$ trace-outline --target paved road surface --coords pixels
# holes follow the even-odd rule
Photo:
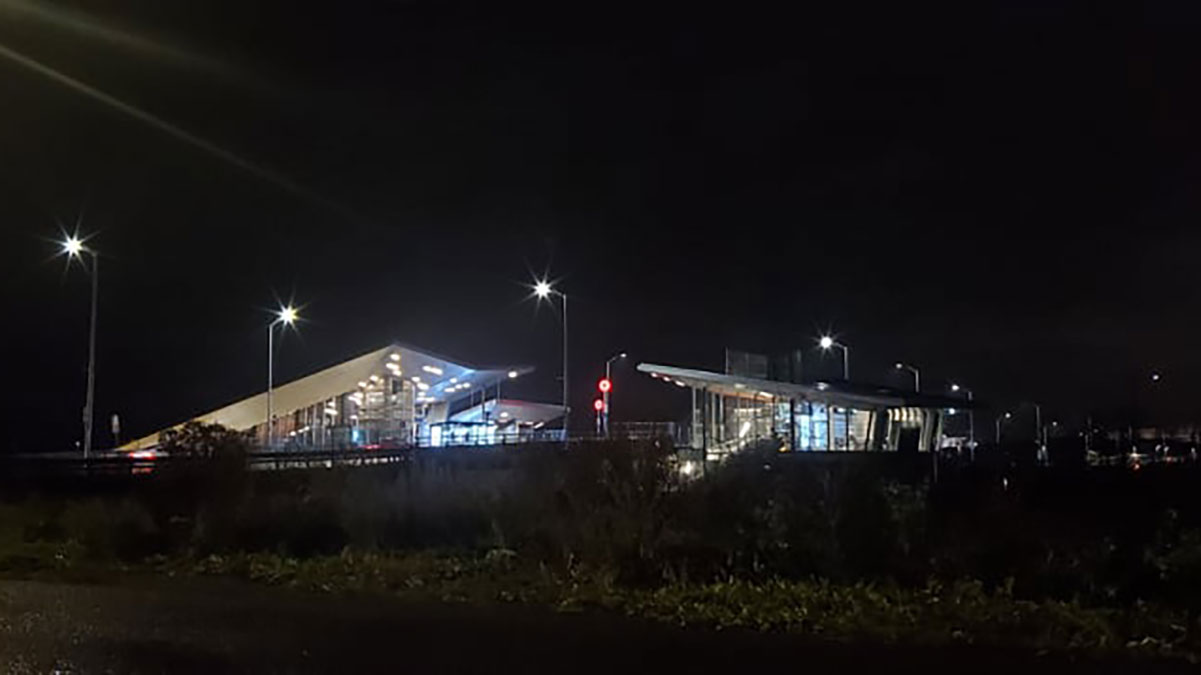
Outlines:
[[[114,587],[0,581],[0,672],[7,673],[370,673],[531,673],[628,675],[636,672],[741,674],[754,672],[849,673],[956,672],[983,674],[1185,672],[1180,666],[1121,663],[1074,663],[1063,659],[969,649],[909,649],[821,644],[791,636],[681,629],[604,614],[560,614],[533,607],[423,604],[378,597],[334,597],[267,588],[225,580],[151,580]]]

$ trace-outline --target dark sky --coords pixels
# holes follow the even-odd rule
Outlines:
[[[530,272],[549,270],[571,296],[573,403],[584,411],[606,356],[627,349],[633,360],[720,367],[723,346],[766,352],[804,346],[829,327],[850,345],[855,379],[904,384],[890,365],[899,358],[921,365],[927,391],[961,380],[999,409],[1035,399],[1059,419],[1152,406],[1163,419],[1197,420],[1201,386],[1198,191],[1201,169],[1198,14],[1115,2],[817,3],[784,12],[750,4],[694,5],[460,2],[213,2],[0,0],[0,43],[211,142],[260,169],[250,172],[3,57],[0,61],[0,348],[0,449],[65,449],[77,438],[86,359],[87,277],[54,257],[58,223],[84,213],[83,230],[104,254],[97,410],[102,441],[108,413],[120,410],[130,433],[146,432],[263,388],[266,320],[276,297],[297,299],[309,320],[281,346],[277,377],[288,379],[398,339],[478,363],[531,363],[540,369],[512,393],[553,402],[560,353],[555,315],[525,300]],[[670,418],[681,413],[681,396],[625,367],[617,370],[614,419]],[[809,351],[811,373],[835,376],[838,363]]]

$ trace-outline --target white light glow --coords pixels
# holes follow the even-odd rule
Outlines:
[[[439,376],[443,374],[443,369],[433,366],[427,365],[422,367],[422,370],[428,373]]]
[[[401,360],[401,355],[398,353],[394,353],[390,355],[390,359],[395,362],[397,362]]]
[[[70,256],[79,256],[83,249],[83,244],[81,240],[73,236],[69,238],[62,244],[64,253]]]
[[[298,313],[296,309],[290,305],[281,309],[277,314],[277,320],[289,326],[295,323],[298,318]]]
[[[419,390],[424,391],[428,390],[430,387],[428,384],[419,382],[417,386]]]
[[[552,291],[550,283],[544,280],[540,280],[535,284],[534,291],[536,296],[543,299],[548,298]]]
[[[820,338],[819,344],[822,349],[830,349],[834,344],[832,337],[828,336],[824,336]]]
[[[458,382],[458,379],[453,377],[449,379],[450,384],[454,384]]]

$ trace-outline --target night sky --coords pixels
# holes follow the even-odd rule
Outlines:
[[[276,378],[287,380],[399,339],[478,364],[526,363],[539,368],[508,394],[557,402],[560,337],[555,313],[528,300],[530,275],[547,271],[571,297],[572,396],[581,428],[605,357],[625,349],[632,360],[720,368],[724,346],[763,352],[805,347],[810,375],[835,376],[839,363],[811,349],[827,328],[850,346],[853,378],[903,386],[894,361],[917,363],[928,392],[962,381],[997,410],[1037,400],[1051,418],[1073,421],[1084,416],[1196,421],[1201,382],[1198,198],[1201,164],[1199,15],[1121,2],[822,3],[787,14],[745,3],[702,5],[461,2],[213,2],[0,0],[0,45],[97,88],[230,153],[224,158],[0,57],[0,450],[66,450],[77,438],[85,383],[88,280],[78,267],[68,271],[53,240],[79,216],[103,257],[97,405],[97,442],[108,445],[108,414],[120,411],[128,434],[143,434],[264,388],[267,323],[278,299],[295,299],[307,320],[280,348]],[[634,372],[630,363],[615,372],[614,420],[677,418],[684,413],[682,394]]]

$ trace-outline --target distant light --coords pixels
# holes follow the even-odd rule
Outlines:
[[[63,243],[63,251],[70,256],[79,256],[83,250],[83,243],[79,238],[72,236]]]
[[[598,398],[594,400],[593,406],[595,411],[600,412],[604,409],[604,405],[603,400]]]
[[[687,386],[685,382],[681,381],[676,381],[675,384],[680,387],[685,387]]]
[[[598,388],[600,392],[605,393],[609,393],[612,388],[612,384],[610,379],[606,378],[601,378],[598,383]]]
[[[511,379],[518,377],[518,372],[514,370],[508,372],[508,377]]]
[[[374,374],[373,374],[369,376],[369,380],[374,383],[378,383],[381,379],[378,375]]]
[[[413,376],[409,379],[415,383],[420,383],[422,379],[418,376]]]
[[[422,367],[422,370],[428,373],[436,375],[443,375],[443,369],[433,366],[427,365]]]
[[[1007,420],[1008,419],[1012,417],[1012,413],[1008,412],[1006,412],[1004,416]]]
[[[506,418],[510,416],[510,413],[506,412],[501,412],[500,415],[501,418]]]
[[[543,299],[548,298],[552,291],[550,283],[544,280],[540,280],[535,284],[534,291],[536,296]]]
[[[952,392],[957,392],[962,388],[957,384],[951,384],[950,388]]]
[[[449,379],[450,384],[454,384],[458,382],[458,379],[453,377]]]
[[[949,408],[947,412],[948,412],[949,415],[953,415],[957,414],[957,409],[955,408]]]
[[[905,367],[904,366],[901,362],[897,362],[895,365],[895,368],[898,369],[902,369]]]
[[[626,352],[622,352],[621,354],[620,352],[619,358],[623,358],[621,359],[627,358],[627,354]]]
[[[366,388],[369,384],[365,381],[361,381],[357,383],[360,388]]]
[[[832,337],[828,336],[824,336],[820,338],[819,345],[823,349],[830,349],[834,345],[834,341]]]
[[[280,310],[277,315],[279,321],[286,325],[293,325],[298,318],[298,313],[296,309],[289,305]]]
[[[1161,377],[1159,373],[1152,373],[1151,378],[1152,381],[1159,381]]]
[[[769,397],[773,396],[773,394],[769,392],[765,391],[758,391],[759,395],[767,397]]]
[[[401,360],[401,355],[398,353],[394,353],[390,355],[390,359],[393,361],[397,362]]]
[[[431,387],[428,384],[419,382],[417,386],[419,390],[424,391],[428,390]]]

